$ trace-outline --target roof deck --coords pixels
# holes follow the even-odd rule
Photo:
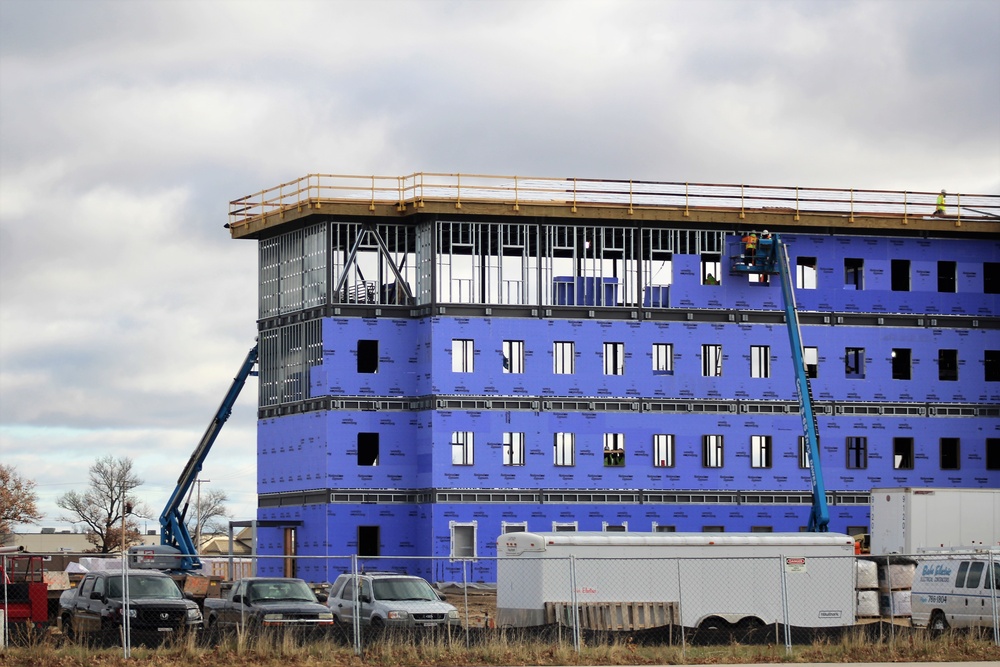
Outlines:
[[[785,230],[850,229],[911,233],[969,234],[1000,234],[1000,195],[947,193],[945,216],[933,216],[938,192],[929,192],[618,180],[455,174],[418,172],[407,176],[376,176],[313,174],[231,201],[228,225],[232,238],[260,238],[272,235],[276,228],[317,215],[380,219],[427,215],[451,215],[550,218],[556,220],[578,219],[724,225],[743,228],[780,228]]]

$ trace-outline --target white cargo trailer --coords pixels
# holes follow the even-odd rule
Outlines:
[[[674,616],[670,623],[691,627],[717,627],[728,624],[747,627],[778,623],[811,628],[853,625],[856,613],[854,539],[846,535],[831,533],[607,533],[571,532],[541,533],[515,532],[498,537],[497,621],[501,626],[522,627],[565,621],[567,609],[617,606],[610,612],[623,616],[643,614],[657,618],[657,609],[669,609]]]
[[[901,554],[913,554],[929,550],[953,548],[987,548],[1000,546],[1000,489],[903,488],[876,488],[871,491],[871,527],[870,550],[873,555],[896,553]]]

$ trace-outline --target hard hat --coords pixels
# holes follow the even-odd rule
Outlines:
[[[767,229],[764,229],[762,233],[764,236],[769,235],[769,233]]]
[[[946,194],[946,193],[945,189],[942,189],[941,192],[941,194]]]

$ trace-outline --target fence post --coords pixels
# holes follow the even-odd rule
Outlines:
[[[579,609],[577,593],[576,570],[576,559],[574,555],[569,556],[570,564],[571,605],[572,613],[572,624],[574,648],[579,655],[581,650],[579,616]]]
[[[784,636],[786,653],[791,655],[792,647],[791,637],[790,618],[788,604],[788,598],[786,574],[786,569],[785,565],[786,561],[785,557],[782,553],[779,557],[780,579],[780,593],[782,600],[782,615],[784,627]]]
[[[992,601],[993,628],[994,642],[996,645],[1000,646],[1000,616],[998,616],[997,583],[1000,582],[996,569],[1000,563],[997,563],[994,557],[996,553],[995,549],[990,549],[989,554],[990,570],[989,574],[992,578],[990,585]]]
[[[466,559],[462,559],[462,571],[463,591],[466,620],[465,624],[466,628],[465,634],[466,646],[467,650],[469,647],[469,614],[468,591],[467,574],[466,567],[468,560]]]
[[[686,661],[686,638],[685,625],[683,621],[683,609],[684,607],[682,589],[681,560],[679,557],[676,561],[677,571],[678,603],[678,623],[680,627],[681,635],[681,648],[682,658]]]
[[[352,629],[354,650],[356,655],[360,656],[362,650],[361,641],[360,618],[360,592],[359,588],[360,584],[357,558],[357,554],[351,554],[351,572],[353,580],[354,594]]]

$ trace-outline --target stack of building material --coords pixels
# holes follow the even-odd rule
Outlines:
[[[879,603],[879,591],[878,568],[877,563],[871,560],[857,559],[856,563],[857,571],[856,587],[857,599],[857,614],[859,618],[880,616]]]

